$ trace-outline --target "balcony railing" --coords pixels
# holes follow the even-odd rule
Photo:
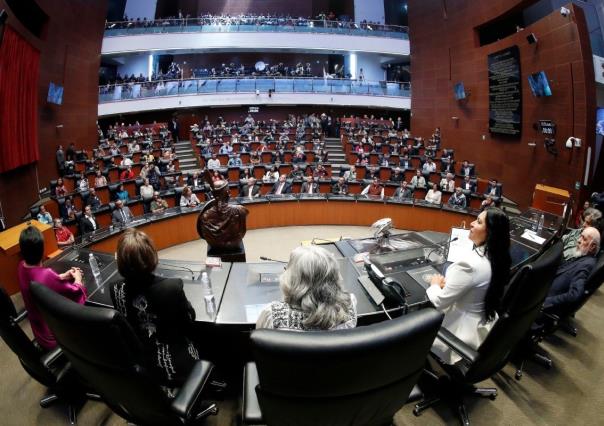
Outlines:
[[[277,93],[323,93],[398,97],[410,97],[411,93],[410,83],[379,81],[364,81],[345,79],[314,78],[196,78],[194,79],[138,82],[119,84],[112,84],[99,87],[99,103],[103,103],[154,97],[224,93],[254,93],[258,91],[264,93],[271,91]]]
[[[286,18],[244,18],[238,19],[216,18],[184,18],[182,19],[163,19],[151,21],[135,21],[107,22],[105,32],[105,37],[160,33],[194,33],[201,32],[214,33],[237,32],[281,32],[316,33],[384,37],[408,40],[408,27],[389,25],[381,25],[323,20],[290,19]]]

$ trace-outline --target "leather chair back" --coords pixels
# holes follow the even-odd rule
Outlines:
[[[48,387],[54,386],[56,378],[49,369],[44,366],[41,360],[44,353],[41,349],[37,348],[31,340],[27,336],[16,321],[17,313],[12,301],[3,288],[0,288],[0,335],[4,341],[17,357],[28,374],[39,382]]]
[[[424,366],[427,355],[442,321],[443,315],[435,310],[428,308],[393,320],[349,330],[333,331],[305,332],[259,329],[251,334],[252,353],[257,367],[259,382],[256,390],[263,418],[270,425],[352,425],[391,424],[394,413],[404,405]]]
[[[561,260],[563,247],[561,242],[557,242],[533,262],[522,267],[515,273],[510,282],[503,300],[503,308],[499,318],[485,340],[478,349],[479,357],[464,374],[467,381],[475,383],[490,377],[502,368],[508,361],[510,355],[518,343],[528,332],[539,314]]]
[[[117,413],[130,421],[147,425],[169,425],[182,423],[170,410],[170,400],[149,373],[141,344],[124,317],[113,309],[86,306],[78,304],[66,298],[38,283],[32,282],[31,287],[32,295],[45,320],[53,332],[58,343],[72,366],[102,397],[103,401]]]

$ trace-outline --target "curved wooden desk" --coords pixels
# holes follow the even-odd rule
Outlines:
[[[395,228],[416,231],[430,230],[449,233],[450,228],[464,223],[468,225],[475,217],[465,211],[452,211],[428,207],[368,201],[312,199],[310,200],[300,200],[250,203],[244,204],[250,211],[247,222],[247,229],[257,229],[275,227],[312,225],[350,225],[369,226],[380,218],[391,217]],[[158,250],[199,239],[196,230],[196,222],[199,211],[198,209],[142,224],[137,228],[147,233],[153,239]],[[116,233],[102,240],[91,243],[88,247],[93,250],[111,253],[115,252],[120,233]]]

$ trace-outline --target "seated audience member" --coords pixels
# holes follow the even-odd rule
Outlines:
[[[200,177],[198,172],[195,172],[187,178],[187,185],[193,188],[196,188],[201,187],[204,185],[204,181]]]
[[[102,174],[101,170],[97,170],[95,174],[95,188],[97,188],[107,186],[108,182],[106,177]]]
[[[306,162],[306,156],[304,152],[301,147],[297,147],[292,157],[292,162],[293,164],[302,163]]]
[[[373,181],[362,190],[361,195],[367,195],[367,196],[384,198],[384,187],[380,182],[378,178],[375,177],[371,180]]]
[[[217,169],[221,167],[221,165],[220,161],[217,157],[217,154],[212,154],[211,158],[207,161],[207,168],[210,170]]]
[[[66,196],[67,192],[67,190],[64,184],[64,182],[62,178],[57,179],[57,184],[55,188],[55,196],[59,198],[62,197]]]
[[[72,197],[70,196],[65,199],[65,202],[63,208],[63,217],[65,221],[74,220],[78,212],[77,208],[74,203]]]
[[[152,203],[151,201],[150,207],[151,213],[157,214],[158,213],[163,213],[168,207],[168,203],[164,200],[161,197],[159,192],[155,191],[154,193]]]
[[[261,159],[260,156],[257,151],[252,151],[250,154],[250,164],[255,165],[257,165],[261,163]]]
[[[200,204],[200,202],[196,195],[193,193],[191,188],[187,186],[184,186],[182,194],[180,200],[180,207],[194,207]]]
[[[372,166],[368,166],[366,172],[365,179],[372,179],[376,178],[379,179],[380,177],[380,170],[378,167]]]
[[[299,165],[295,164],[294,164],[291,171],[290,172],[287,177],[290,179],[303,179],[304,177],[304,172],[299,167]]]
[[[404,174],[399,167],[397,167],[391,171],[391,175],[389,180],[393,182],[402,182],[404,179]]]
[[[147,177],[143,184],[140,188],[140,194],[143,203],[144,213],[150,213],[150,204],[153,198],[153,193],[154,195],[155,190],[152,185],[151,186]]]
[[[431,189],[428,190],[425,197],[425,201],[432,204],[439,204],[441,203],[442,195],[441,191],[440,191],[435,183],[430,183],[429,185]]]
[[[485,196],[488,195],[492,196],[494,198],[500,198],[502,194],[501,193],[501,186],[499,186],[497,180],[493,179],[491,180],[490,180],[486,190],[485,192]]]
[[[133,216],[129,208],[130,207],[125,206],[123,201],[119,198],[115,203],[115,208],[112,213],[112,223],[115,225],[124,225],[130,222],[133,218]]]
[[[83,173],[79,178],[78,187],[79,191],[85,191],[89,189],[89,183],[87,178]]]
[[[276,182],[270,192],[270,194],[276,195],[280,195],[284,194],[291,193],[291,185],[286,179],[286,175],[282,174],[279,178],[278,182]]]
[[[62,249],[68,246],[73,244],[75,240],[72,232],[68,228],[63,226],[62,219],[60,218],[55,218],[53,221],[53,226],[58,247]]]
[[[221,145],[221,146],[219,150],[219,154],[224,154],[228,155],[232,153],[233,149],[233,148],[229,142],[227,141]]]
[[[135,178],[135,175],[133,171],[132,170],[132,166],[128,166],[126,169],[121,172],[120,177],[120,181],[124,181],[131,180]]]
[[[44,247],[44,237],[37,228],[30,226],[21,232],[19,240],[20,251],[23,258],[18,267],[18,276],[21,293],[35,340],[43,349],[48,350],[54,349],[57,345],[54,336],[47,325],[32,299],[30,291],[30,282],[35,281],[68,298],[80,304],[84,303],[86,299],[86,290],[82,283],[82,271],[78,268],[73,268],[59,275],[50,268],[42,266]]]
[[[219,170],[214,169],[211,175],[212,182],[216,182],[220,181],[225,180],[221,173],[220,174]]]
[[[474,172],[473,167],[470,166],[467,160],[464,160],[460,169],[460,174],[463,176],[473,176],[474,174]]]
[[[83,234],[87,234],[96,231],[99,226],[93,214],[92,205],[87,205],[84,210],[82,217],[80,221],[80,229]]]
[[[135,229],[129,229],[119,238],[117,250],[117,265],[119,274],[124,278],[110,285],[111,298],[116,309],[126,318],[141,341],[149,363],[158,382],[166,386],[178,386],[183,384],[192,367],[199,358],[198,350],[188,336],[191,331],[195,318],[195,312],[184,293],[182,280],[177,278],[165,278],[154,275],[154,271],[158,263],[157,253],[150,238],[142,232]]]
[[[242,186],[240,194],[241,197],[255,198],[260,196],[260,187],[255,183],[257,182],[255,178],[254,177],[250,177],[245,185]]]
[[[122,161],[120,165],[125,166],[132,166],[134,163],[131,158],[132,157],[125,156]]]
[[[37,215],[37,220],[41,223],[45,224],[50,225],[53,223],[53,219],[50,213],[47,211],[45,206],[41,204],[39,211]]]
[[[406,154],[400,158],[400,167],[402,171],[408,170],[412,168],[411,163],[411,162],[408,155]]]
[[[413,176],[410,182],[410,186],[411,186],[413,190],[420,188],[426,188],[426,180],[424,176],[422,175],[420,170],[417,170],[415,176]]]
[[[90,188],[88,197],[86,199],[86,204],[90,206],[93,212],[99,209],[102,203],[96,192],[95,188]]]
[[[470,191],[471,193],[475,193],[476,191],[476,186],[475,182],[472,182],[470,176],[466,175],[462,184],[462,189],[465,191]]]
[[[314,169],[312,173],[314,178],[322,179],[326,179],[329,177],[328,174],[327,170],[325,168],[322,164],[317,164],[316,168]]]
[[[348,185],[347,185],[344,177],[340,177],[336,183],[332,186],[332,191],[331,189],[332,194],[343,195],[347,195],[348,193]]]
[[[408,198],[412,198],[412,191],[407,182],[403,180],[404,181],[401,181],[400,185],[396,190],[393,196],[393,198],[401,200],[402,199]]]
[[[271,169],[267,170],[264,176],[263,177],[263,182],[273,182],[277,181],[279,177],[279,173],[276,166],[272,166]]]
[[[356,299],[352,293],[343,292],[343,281],[336,261],[333,255],[319,246],[301,246],[292,251],[286,270],[280,277],[280,286],[283,296],[283,301],[273,302],[262,311],[256,323],[256,328],[267,328],[302,331],[319,330],[332,330],[354,328],[357,320],[356,305]]]
[[[495,203],[492,197],[492,196],[489,195],[481,202],[480,211],[484,211],[486,209],[490,207],[495,207]]]
[[[240,158],[239,154],[235,154],[229,158],[227,165],[229,167],[238,167],[242,166],[242,162]]]
[[[446,312],[442,326],[475,350],[481,345],[497,319],[505,286],[508,282],[511,260],[509,253],[510,244],[508,219],[504,212],[494,207],[481,213],[471,224],[469,238],[475,246],[463,259],[450,265],[447,269],[445,277],[437,274],[432,277],[431,284],[426,293],[429,299],[437,310]],[[432,352],[446,363],[454,364],[461,358],[437,339],[433,345]]]
[[[436,165],[431,158],[428,158],[422,167],[422,172],[424,175],[428,175],[431,173],[435,173],[436,171]]]
[[[600,248],[600,233],[596,228],[588,226],[583,228],[576,244],[576,255],[564,261],[558,268],[548,294],[543,305],[544,309],[549,310],[554,310],[570,303],[577,301],[584,292],[585,283],[597,261],[596,257]]]
[[[357,180],[356,169],[354,165],[350,167],[350,169],[345,172],[343,176],[346,181],[355,181]]]
[[[447,173],[446,177],[440,180],[440,187],[442,191],[449,192],[454,192],[455,190],[455,184],[454,177],[452,173]]]
[[[120,200],[126,202],[129,200],[129,192],[124,189],[124,185],[122,184],[120,184],[115,194],[116,200]]]
[[[319,185],[315,182],[312,176],[306,176],[305,180],[301,186],[300,194],[316,194],[320,193]]]
[[[461,208],[466,208],[467,206],[467,199],[465,195],[462,191],[462,187],[457,187],[454,194],[450,197],[447,203],[451,206]]]
[[[595,192],[591,195],[590,201],[591,200],[593,204],[593,207],[598,209],[599,210],[604,212],[604,192],[599,193]]]
[[[583,212],[581,225],[578,229],[573,229],[563,235],[562,240],[564,249],[563,254],[564,260],[570,260],[578,255],[577,247],[577,243],[584,229],[588,227],[594,227],[599,230],[600,226],[600,222],[602,218],[602,212],[594,208],[588,208]]]

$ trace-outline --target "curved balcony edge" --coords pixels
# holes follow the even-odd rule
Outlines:
[[[101,117],[127,113],[208,106],[217,107],[229,107],[247,105],[280,106],[289,105],[322,105],[350,107],[362,107],[401,110],[411,110],[411,97],[349,94],[313,93],[286,93],[276,92],[271,95],[264,93],[257,95],[253,93],[220,93],[181,95],[134,99],[100,103],[98,107],[98,116]]]
[[[157,54],[167,52],[171,54],[180,53],[197,53],[219,51],[226,49],[236,49],[240,51],[268,51],[275,50],[310,51],[318,53],[322,51],[341,52],[347,52],[352,51],[366,53],[374,53],[393,56],[410,56],[410,40],[380,37],[367,37],[355,35],[339,35],[316,33],[285,33],[286,37],[275,37],[275,33],[176,33],[167,33],[128,35],[103,38],[101,55],[113,55],[130,54],[147,52]]]

